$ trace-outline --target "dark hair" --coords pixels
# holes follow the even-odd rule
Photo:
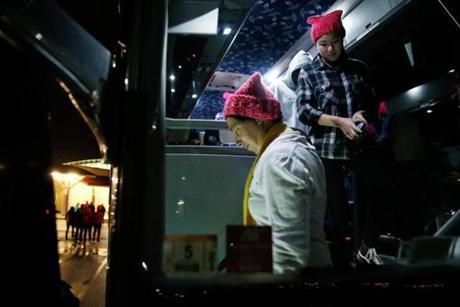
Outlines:
[[[229,115],[239,121],[246,121],[250,120],[255,121],[255,119],[249,117],[237,115]]]
[[[334,31],[343,39],[344,39],[346,35],[346,31],[344,27],[342,25],[342,28],[338,29],[340,30]]]

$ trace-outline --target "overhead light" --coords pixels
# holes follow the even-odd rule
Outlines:
[[[223,31],[223,35],[229,35],[231,33],[232,29],[233,28],[227,27],[225,27]]]
[[[175,79],[175,77],[172,73],[169,78],[170,78],[171,81],[174,81]]]
[[[175,93],[175,89],[173,88],[171,88],[171,93]]]
[[[192,84],[193,90],[192,99],[196,99],[197,98],[196,89],[196,84],[195,79],[192,80]]]

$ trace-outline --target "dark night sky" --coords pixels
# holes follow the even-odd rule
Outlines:
[[[123,9],[124,0],[81,0],[77,1],[59,0],[54,1],[69,15],[109,50],[113,50],[115,48],[120,35],[120,19],[118,11],[119,9]]]

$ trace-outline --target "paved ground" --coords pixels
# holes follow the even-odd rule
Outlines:
[[[104,223],[101,232],[100,242],[86,242],[86,244],[73,242],[70,238],[70,229],[69,232],[69,240],[65,240],[65,235],[66,225],[63,219],[58,218],[57,221],[59,258],[62,279],[72,286],[72,292],[80,299],[81,307],[105,307],[105,301],[106,270],[107,258],[107,240],[108,236],[107,223]]]

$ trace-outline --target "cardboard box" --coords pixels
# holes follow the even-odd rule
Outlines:
[[[271,227],[267,226],[250,226],[228,225],[226,229],[226,266],[227,272],[272,272],[272,244]]]

